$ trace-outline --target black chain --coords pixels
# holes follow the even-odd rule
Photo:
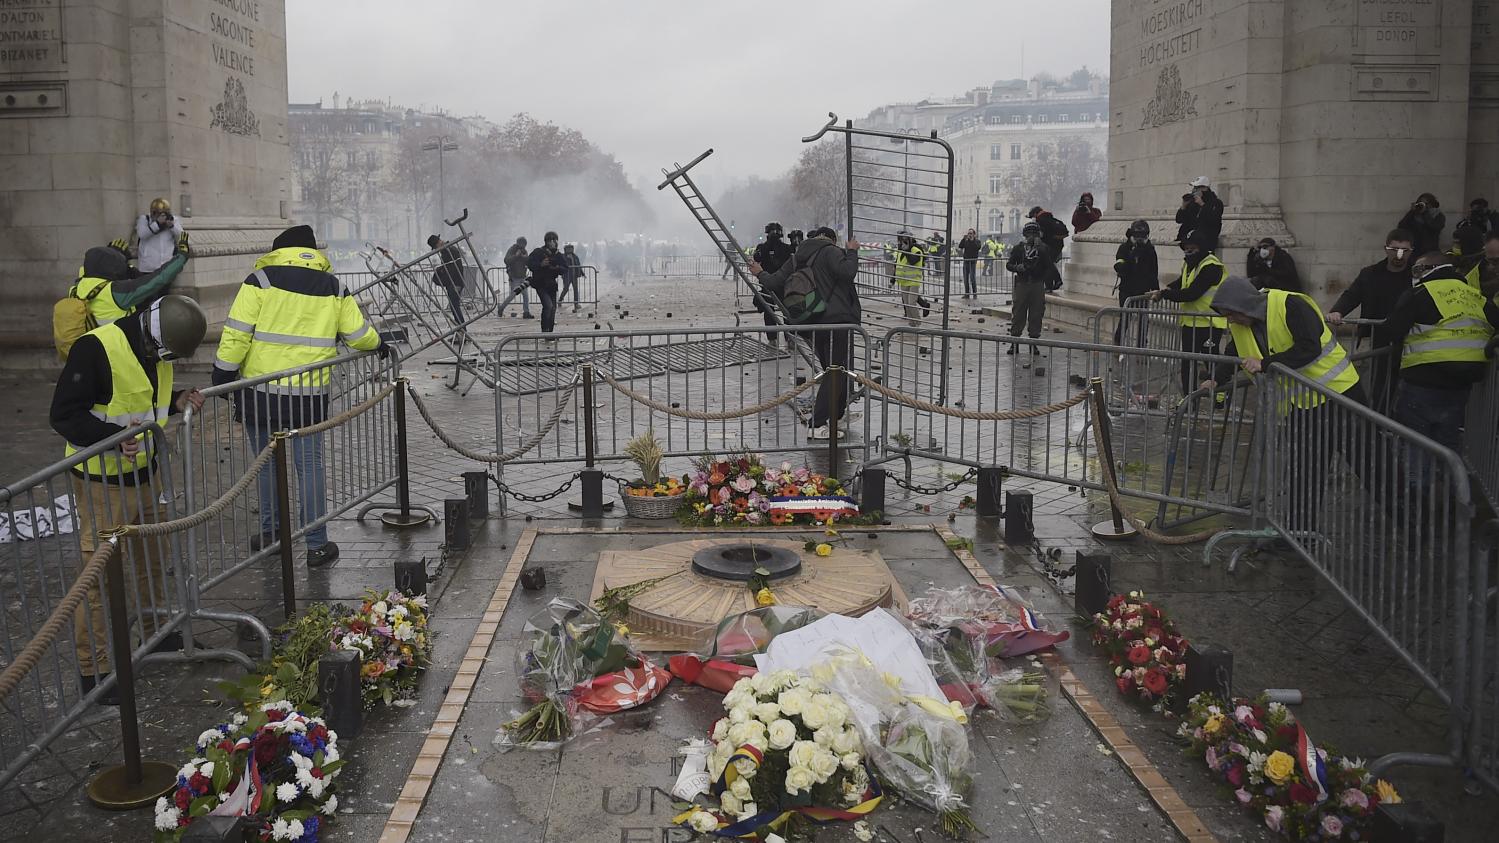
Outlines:
[[[1064,567],[1058,564],[1062,552],[1060,548],[1053,548],[1049,551],[1043,549],[1039,541],[1033,538],[1032,543],[1032,550],[1038,562],[1041,566],[1043,574],[1059,585],[1063,579],[1075,576],[1076,570],[1076,564]]]
[[[927,487],[914,484],[909,484],[902,480],[899,475],[893,474],[889,475],[896,485],[906,490],[925,495],[937,495],[956,490],[960,486],[977,477],[977,469],[970,468],[962,477],[942,487]]]
[[[627,486],[633,484],[636,480],[621,477],[607,473],[603,473],[602,476],[605,479],[614,481],[618,484]]]
[[[553,499],[568,491],[582,474],[578,472],[573,474],[562,486],[552,492],[540,495],[528,495],[514,491],[493,474],[488,475],[501,493],[509,496],[518,501],[533,503],[542,503]]]

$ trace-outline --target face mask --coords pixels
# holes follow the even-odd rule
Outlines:
[[[1263,260],[1268,260],[1270,257],[1270,249],[1262,247],[1258,251],[1259,257]]]
[[[1138,245],[1142,245],[1147,241],[1148,237],[1145,235],[1132,235],[1130,239],[1134,243]]]
[[[548,249],[556,250],[558,241],[554,240],[546,240],[545,244]]]
[[[1185,262],[1192,265],[1199,263],[1202,258],[1203,254],[1200,250],[1193,252],[1184,252],[1183,255]]]

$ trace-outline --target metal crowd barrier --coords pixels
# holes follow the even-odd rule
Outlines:
[[[562,294],[562,281],[558,280],[559,310],[569,307],[596,306],[598,302],[598,268],[592,265],[586,264],[580,267],[582,274],[578,282],[569,289],[565,298]],[[486,284],[500,302],[510,297],[511,287],[507,272],[504,267],[489,267],[486,276]],[[536,292],[527,286],[525,306],[531,306],[531,300],[536,299]],[[532,313],[539,316],[539,300],[536,300]],[[517,296],[515,301],[520,301],[521,297]],[[512,302],[510,306],[515,306],[517,302]]]
[[[727,276],[731,270],[723,255],[673,255],[671,256],[652,256],[644,259],[644,274],[648,276],[703,278],[722,278]]]
[[[1234,531],[1215,538],[1207,547],[1206,565],[1216,542],[1229,537],[1277,537],[1287,542],[1450,708],[1449,748],[1445,754],[1395,753],[1379,758],[1371,768],[1377,771],[1405,763],[1462,767],[1470,745],[1469,685],[1483,673],[1476,669],[1474,640],[1481,640],[1484,599],[1481,586],[1486,554],[1475,554],[1469,531],[1474,512],[1465,465],[1455,453],[1406,427],[1277,363],[1258,379],[1263,391],[1265,429],[1258,455],[1266,493],[1256,515],[1269,525],[1269,530]]]
[[[1156,525],[1168,527],[1216,513],[1248,515],[1257,493],[1251,468],[1257,403],[1253,392],[1231,382],[1219,390],[1196,390],[1187,397],[1160,403],[1139,401],[1138,374],[1154,369],[1178,368],[1184,362],[1200,370],[1199,381],[1219,365],[1233,366],[1234,358],[1048,339],[1014,341],[1003,335],[895,328],[885,338],[881,368],[884,387],[909,398],[957,411],[952,415],[912,406],[913,402],[882,394],[871,399],[870,414],[879,418],[880,463],[917,458],[973,468],[1000,467],[1012,476],[1103,490],[1106,484],[1090,432],[1089,411],[1085,403],[1064,404],[1084,390],[1094,376],[1103,377],[1109,396],[1127,396],[1107,406],[1118,487],[1123,494],[1154,506]],[[945,340],[954,360],[961,361],[944,385],[931,366],[935,351]],[[962,414],[1019,413],[1028,417],[996,419],[965,418]]]
[[[495,351],[497,450],[502,454],[531,446],[505,465],[582,462],[590,455],[601,461],[622,461],[625,443],[649,429],[655,431],[669,457],[750,450],[770,454],[804,451],[819,447],[808,439],[808,417],[813,409],[817,386],[804,386],[821,372],[787,349],[794,335],[815,348],[818,332],[847,331],[852,340],[851,369],[868,372],[872,344],[859,326],[829,326],[822,328],[757,327],[511,336],[501,340]],[[868,447],[869,418],[845,418],[843,450],[863,453]],[[590,363],[596,373],[591,443],[587,436],[579,371]],[[789,400],[739,418],[687,418],[675,413],[721,415],[776,401],[800,386],[802,391]],[[608,378],[646,401],[665,407],[665,412],[611,387]]]
[[[1475,531],[1473,596],[1472,661],[1475,668],[1469,685],[1470,697],[1467,708],[1472,718],[1468,732],[1467,769],[1490,789],[1499,792],[1499,575],[1495,574],[1496,553],[1499,549],[1499,519],[1490,518]]]
[[[1464,456],[1491,509],[1499,511],[1499,358],[1489,362],[1484,380],[1474,386],[1468,402],[1464,433]]]
[[[120,524],[172,520],[186,513],[176,459],[161,428],[153,424],[133,427],[1,489],[0,501],[10,532],[0,544],[0,582],[7,597],[1,620],[4,665],[13,665],[26,645],[41,636],[45,624],[100,540],[96,534]],[[119,541],[122,582],[110,581],[124,613],[118,627],[104,597],[110,588],[96,586],[12,692],[0,698],[0,788],[11,782],[20,771],[77,724],[101,696],[117,688],[115,629],[128,629],[129,641],[123,645],[133,663],[225,658],[251,670],[253,661],[235,649],[197,647],[193,637],[194,601],[181,534]],[[156,466],[146,482],[136,483],[136,474],[107,480],[80,480],[73,472],[104,454],[118,455],[121,443],[134,439],[155,455]],[[174,633],[182,636],[182,650],[154,653]],[[64,748],[79,747],[95,738],[84,734],[70,739]]]

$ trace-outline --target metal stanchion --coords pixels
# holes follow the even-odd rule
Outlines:
[[[844,408],[843,396],[840,391],[843,387],[844,370],[838,366],[830,366],[825,370],[824,377],[828,379],[827,386],[828,400],[827,404],[829,439],[829,462],[828,477],[837,479],[839,475],[839,460],[840,456],[839,441],[840,430],[839,417]],[[838,342],[834,339],[829,342]]]
[[[596,436],[594,409],[594,373],[592,364],[586,363],[582,367],[582,391],[584,428],[585,468],[580,472],[581,488],[581,513],[584,518],[602,518],[604,510],[603,501],[603,472],[595,466]]]
[[[1108,416],[1102,409],[1107,406],[1102,377],[1093,377],[1090,382],[1091,399],[1100,410],[1095,414],[1098,421],[1098,436],[1101,452],[1098,456],[1107,483],[1117,489],[1118,485]],[[1132,524],[1126,521],[1118,506],[1113,504],[1111,496],[1111,521],[1101,522],[1090,528],[1091,535],[1102,540],[1127,540],[1135,537],[1138,533]]]
[[[101,534],[101,540],[118,544],[106,563],[106,585],[113,666],[119,702],[123,763],[105,770],[93,778],[87,786],[88,798],[97,806],[111,810],[130,810],[150,804],[173,788],[176,782],[176,770],[172,765],[155,761],[142,761],[133,671],[130,626],[127,616],[124,578],[123,549],[118,547],[119,535]]]
[[[977,492],[975,504],[975,512],[978,517],[998,518],[1001,514],[1001,495],[1004,469],[996,465],[977,469]]]
[[[397,444],[397,484],[396,489],[399,512],[383,512],[380,517],[386,525],[401,528],[408,528],[427,523],[431,517],[427,512],[412,512],[410,505],[409,462],[406,410],[406,392],[408,388],[408,380],[403,377],[397,380],[397,389],[395,393],[395,413]]]
[[[284,431],[277,431],[273,436],[275,451],[275,474],[277,518],[283,592],[283,606],[285,618],[291,620],[296,612],[296,598],[295,569],[293,555],[289,484],[289,470],[287,452],[289,445],[289,435]]]

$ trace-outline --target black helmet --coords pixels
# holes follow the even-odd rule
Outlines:
[[[798,243],[805,239],[805,233],[800,229],[793,229],[788,233],[788,238],[793,244]]]
[[[549,231],[545,233],[543,240],[545,241],[543,242],[556,241],[560,239],[558,235],[555,231]]]
[[[767,237],[779,237],[783,236],[784,231],[781,223],[773,221],[765,224],[764,232]]]
[[[1150,233],[1150,227],[1147,221],[1143,219],[1137,219],[1130,224],[1128,231],[1128,236],[1135,237],[1148,237]]]
[[[1039,224],[1033,221],[1025,224],[1022,229],[1022,237],[1029,237],[1033,231],[1038,237],[1041,233],[1041,228]]]

